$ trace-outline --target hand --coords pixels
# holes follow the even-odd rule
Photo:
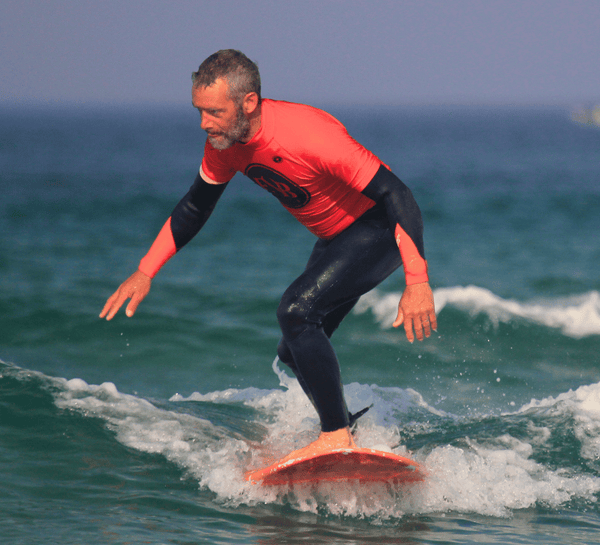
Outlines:
[[[126,300],[132,298],[126,309],[126,313],[128,317],[132,317],[141,301],[144,299],[150,290],[151,284],[151,278],[145,274],[138,270],[125,281],[121,285],[118,289],[107,301],[99,317],[111,320]]]
[[[430,337],[432,329],[437,330],[437,322],[435,312],[433,294],[428,282],[424,282],[407,286],[400,300],[397,317],[392,326],[397,327],[403,324],[409,342],[414,342],[413,325],[417,340],[422,341],[426,337]]]

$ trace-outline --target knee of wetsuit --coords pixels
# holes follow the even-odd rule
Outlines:
[[[280,361],[292,368],[296,368],[291,352],[287,344],[283,338],[279,342],[277,349],[277,354]]]
[[[312,304],[301,295],[290,295],[287,291],[283,296],[277,311],[277,318],[284,337],[288,342],[298,337],[301,333],[305,331],[307,326],[311,324],[318,326],[319,324],[317,320],[309,316],[310,311]]]

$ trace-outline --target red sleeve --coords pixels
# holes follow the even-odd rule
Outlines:
[[[388,169],[381,167],[375,176],[362,193],[376,202],[382,202],[385,206],[392,230],[401,255],[405,273],[406,285],[411,285],[428,281],[428,271],[423,242],[423,224],[421,212],[416,201],[409,188]]]
[[[153,279],[160,269],[177,251],[173,236],[171,229],[171,217],[169,217],[146,255],[142,259],[138,268],[143,273]]]
[[[405,282],[407,286],[410,285],[429,281],[428,273],[427,262],[420,254],[414,242],[402,228],[400,224],[396,224],[395,235],[395,239],[400,251],[405,273]]]

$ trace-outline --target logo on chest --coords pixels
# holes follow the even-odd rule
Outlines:
[[[256,184],[265,189],[275,196],[284,206],[294,209],[304,207],[311,199],[310,193],[278,172],[263,165],[257,164],[249,164],[245,171],[245,175],[255,182]]]

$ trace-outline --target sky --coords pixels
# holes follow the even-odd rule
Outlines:
[[[260,66],[264,97],[321,105],[437,105],[451,104],[542,105],[569,105],[600,103],[600,0],[167,0],[1,0],[0,5],[0,105],[190,104],[191,74],[207,56],[222,48],[240,49]]]

